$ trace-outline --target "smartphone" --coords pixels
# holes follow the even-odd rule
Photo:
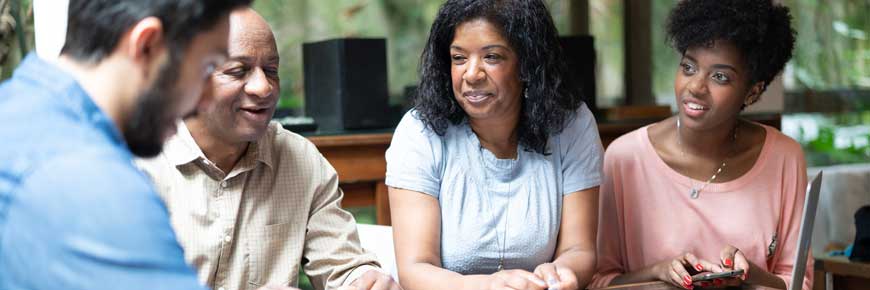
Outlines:
[[[740,269],[742,270],[737,270],[727,271],[716,273],[703,273],[692,276],[692,281],[694,282],[707,281],[715,279],[728,278],[738,277],[744,275],[744,270]]]

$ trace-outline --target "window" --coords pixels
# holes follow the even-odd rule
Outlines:
[[[624,5],[622,0],[589,0],[589,29],[594,38],[597,55],[596,81],[597,87],[597,106],[602,107],[610,107],[620,105],[625,101],[625,89],[624,85],[625,73],[624,23],[623,18]]]
[[[794,17],[793,24],[798,35],[793,58],[786,68],[783,77],[786,93],[785,113],[782,120],[783,132],[800,142],[803,146],[809,165],[818,166],[846,163],[870,163],[870,17],[866,16],[870,8],[870,3],[865,0],[822,1],[818,0],[782,0],[790,8]]]
[[[818,0],[785,0],[784,3],[790,7],[794,18],[793,23],[798,35],[794,56],[784,76],[784,83],[787,91],[804,91],[809,90],[818,91],[851,89],[870,90],[870,29],[870,18],[867,14],[870,9],[870,2],[863,0],[822,1]]]
[[[679,66],[679,54],[666,41],[666,31],[665,27],[667,18],[670,11],[678,1],[676,0],[658,0],[652,2],[651,9],[651,23],[650,27],[652,58],[651,57],[652,87],[653,93],[656,103],[664,105],[669,105],[675,109],[674,79]]]

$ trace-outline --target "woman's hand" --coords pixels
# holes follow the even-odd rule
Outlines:
[[[728,270],[742,270],[744,271],[743,275],[738,277],[725,279],[725,282],[723,286],[738,286],[744,283],[747,279],[749,277],[750,265],[748,260],[742,252],[734,246],[728,245],[723,248],[720,253],[721,264],[723,269]]]
[[[547,289],[547,284],[537,276],[535,274],[522,270],[515,269],[513,270],[505,270],[497,272],[489,276],[491,277],[488,289],[493,290],[505,290],[509,289],[514,290],[542,290]]]
[[[692,280],[691,275],[703,272],[713,272],[715,273],[724,271],[720,266],[705,260],[699,259],[689,252],[670,260],[662,262],[653,267],[655,275],[658,279],[672,284],[677,287],[685,289],[693,289],[694,285]]]
[[[538,265],[534,271],[535,275],[546,282],[548,290],[578,290],[579,288],[577,278],[573,271],[569,268],[552,263],[545,263],[545,264]]]
[[[392,277],[377,270],[372,269],[367,271],[363,275],[359,277],[349,285],[338,288],[338,290],[402,290],[402,288]]]

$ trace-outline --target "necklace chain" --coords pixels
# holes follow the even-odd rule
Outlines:
[[[499,248],[499,261],[497,271],[501,271],[504,270],[504,255],[506,246],[507,228],[507,219],[509,218],[510,202],[513,196],[509,196],[506,206],[505,218],[500,220],[499,223],[503,224],[502,229],[502,234],[500,237],[496,226],[496,241]],[[479,150],[479,155],[482,167],[481,168],[483,174],[485,186],[489,187],[489,182],[486,163],[483,157],[483,152],[484,148],[481,143]],[[495,220],[495,211],[493,208],[492,199],[489,203],[490,214],[492,219]],[[511,161],[511,165],[509,169],[509,177],[512,178],[515,163]],[[512,180],[510,178],[508,182],[507,192],[510,193],[510,189]],[[479,191],[483,194],[486,190]],[[492,197],[496,195],[488,194]],[[519,157],[517,154],[517,160]]]
[[[691,199],[697,199],[702,191],[723,172],[726,166],[728,157],[732,155],[736,149],[737,129],[738,125],[736,123],[732,130],[732,152],[727,155],[723,159],[721,165],[715,171],[711,177],[706,180],[699,188],[696,188],[693,181],[691,182],[692,184],[690,194]],[[681,157],[685,159],[686,154],[683,146],[681,140],[681,123],[678,115],[676,124],[677,128],[677,140],[679,148],[681,153]]]

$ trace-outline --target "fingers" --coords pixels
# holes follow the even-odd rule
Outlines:
[[[681,276],[671,269],[668,274],[669,280],[665,282],[668,282],[676,287],[680,288],[684,288],[688,289],[688,283],[685,277]]]
[[[743,270],[744,272],[743,276],[739,277],[739,280],[744,281],[748,278],[750,266],[748,261],[741,251],[735,247],[729,245],[724,247],[720,255],[722,260],[722,264],[724,269],[733,270]]]
[[[686,253],[683,257],[684,266],[692,268],[694,272],[722,272],[722,268],[718,265],[714,263],[710,262],[706,260],[697,258],[696,256],[690,253]]]
[[[690,253],[687,253],[683,255],[683,261],[685,265],[687,265],[693,269],[697,272],[703,272],[705,266],[701,264],[699,260],[694,255]]]
[[[673,283],[678,286],[687,289],[691,289],[693,288],[691,276],[689,274],[686,270],[683,262],[681,258],[677,258],[671,262],[671,270],[672,274],[670,275]]]
[[[382,278],[378,278],[369,290],[391,290],[393,285],[392,286],[391,279]]]
[[[545,282],[532,273],[521,270],[509,270],[498,272],[494,275],[498,279],[491,289],[499,289],[507,286],[510,289],[545,289],[547,286]]]
[[[544,289],[545,285],[538,284],[533,282],[527,278],[517,275],[511,275],[506,278],[505,281],[506,286],[513,289],[529,289],[533,287],[536,289]]]
[[[703,259],[699,259],[697,264],[701,265],[701,269],[703,269],[699,272],[710,272],[717,273],[722,272],[724,271],[721,266],[717,264]]]
[[[737,252],[737,248],[729,245],[725,247],[720,251],[720,258],[724,269],[726,269],[730,270],[734,269],[734,265],[735,253]]]
[[[352,283],[350,284],[353,286],[353,290],[363,289],[368,290],[388,290],[401,289],[401,287],[393,280],[391,276],[380,272],[376,270],[369,270]]]
[[[372,287],[377,281],[377,277],[380,273],[374,270],[369,270],[359,277],[353,282],[350,285],[357,289],[372,289]]]
[[[547,264],[542,264],[538,266],[535,270],[535,275],[541,279],[546,282],[546,286],[549,287],[558,286],[561,280],[559,274],[558,274],[556,265],[551,263],[545,263]]]
[[[742,252],[738,250],[738,251],[735,252],[734,258],[735,270],[743,270],[744,274],[740,277],[740,280],[745,281],[748,277],[750,266],[748,261],[745,256]]]
[[[568,268],[564,267],[557,267],[557,272],[560,282],[558,285],[558,290],[575,290],[579,289],[579,283],[577,279],[576,275],[573,271]],[[550,290],[555,290],[552,286]]]
[[[526,271],[518,270],[513,270],[516,274],[517,275],[532,283],[541,288],[545,288],[547,287],[547,283],[534,274]]]

